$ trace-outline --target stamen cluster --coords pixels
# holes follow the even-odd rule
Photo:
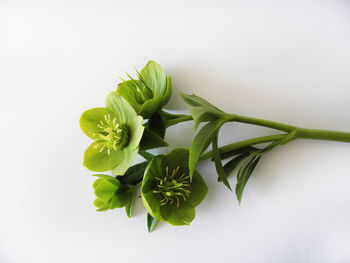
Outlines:
[[[100,147],[100,153],[106,148],[109,155],[112,149],[116,151],[122,148],[127,144],[128,140],[128,130],[126,126],[118,123],[116,118],[111,118],[110,114],[106,114],[104,117],[104,121],[100,120],[99,124],[97,126],[103,130],[103,132],[95,134],[96,140],[98,142],[97,146]]]
[[[190,185],[190,177],[184,173],[180,175],[178,173],[179,167],[173,170],[171,174],[169,174],[169,170],[166,166],[165,177],[161,178],[155,177],[159,182],[157,186],[157,190],[154,190],[153,193],[159,193],[162,198],[159,204],[162,206],[176,202],[176,206],[179,207],[181,198],[184,202],[191,192],[188,189]]]

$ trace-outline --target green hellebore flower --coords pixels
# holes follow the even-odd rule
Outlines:
[[[139,74],[137,70],[138,80],[131,79],[123,82],[118,85],[117,92],[120,95],[124,97],[135,110],[138,114],[145,118],[149,118],[154,115],[160,112],[164,105],[169,101],[171,94],[171,77],[166,75],[164,71],[160,65],[153,61],[149,61]]]
[[[93,176],[99,177],[93,184],[94,191],[97,198],[95,199],[94,204],[98,209],[96,211],[105,211],[109,209],[120,208],[125,206],[131,202],[132,198],[132,194],[129,190],[127,186],[122,185],[119,180],[109,175],[98,174]]]
[[[167,222],[173,225],[189,225],[195,216],[195,207],[200,204],[207,194],[208,189],[204,181],[199,173],[195,171],[191,183],[190,181],[188,163],[189,157],[189,153],[187,149],[176,149],[165,156],[163,155],[155,156],[148,166],[145,171],[144,177],[141,188],[141,194],[144,205],[148,211],[155,219]]]
[[[143,118],[137,115],[133,108],[120,96],[114,91],[109,94],[106,101],[106,108],[94,108],[86,111],[81,115],[80,122],[80,127],[85,134],[95,141],[87,148],[84,154],[84,166],[92,171],[101,172],[111,170],[114,175],[123,175],[132,164],[138,152],[140,142],[144,129],[142,124]]]

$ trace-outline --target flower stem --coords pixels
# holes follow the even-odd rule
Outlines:
[[[191,115],[184,115],[167,121],[165,123],[166,128],[170,127],[171,126],[176,125],[178,123],[189,121],[193,120],[193,119]]]
[[[230,115],[233,117],[229,120],[232,121],[239,122],[243,123],[252,124],[265,127],[271,128],[282,131],[286,132],[290,132],[296,129],[296,127],[290,125],[272,121],[261,119],[244,116],[238,115]]]

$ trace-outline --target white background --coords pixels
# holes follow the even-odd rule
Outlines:
[[[210,189],[208,196],[196,210],[197,216],[190,227],[174,227],[163,223],[150,235],[146,229],[146,213],[138,200],[132,219],[128,219],[122,209],[99,213],[93,208],[92,173],[82,166],[83,151],[92,141],[79,130],[78,119],[84,110],[103,105],[106,95],[116,88],[120,76],[125,77],[124,70],[133,73],[133,65],[140,69],[151,59],[156,60],[173,78],[174,95],[166,108],[184,113],[189,109],[180,99],[176,92],[195,93],[206,98],[226,111],[284,122],[300,126],[350,131],[350,1],[117,1],[0,1],[0,155],[1,173],[0,196],[0,263],[81,262],[303,262],[350,262],[350,144],[299,140],[265,155],[247,185],[240,207],[233,194],[217,182],[214,164],[207,162],[198,166]],[[220,133],[221,144],[277,132],[271,130],[230,123]],[[173,147],[189,147],[194,134],[191,123],[169,129],[166,139]]]

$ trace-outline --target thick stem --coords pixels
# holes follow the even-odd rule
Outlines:
[[[282,134],[278,135],[264,136],[233,143],[219,148],[220,155],[221,154],[222,154],[232,151],[249,146],[268,142],[276,141],[281,139],[287,135],[285,134]],[[214,151],[210,151],[205,153],[200,157],[200,161],[205,160],[212,157]]]
[[[348,132],[344,132],[328,130],[312,129],[298,128],[297,130],[297,134],[296,138],[309,139],[324,140],[333,141],[346,142],[350,142],[350,133]]]

